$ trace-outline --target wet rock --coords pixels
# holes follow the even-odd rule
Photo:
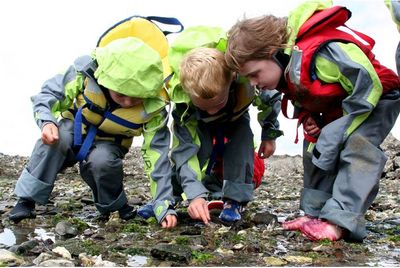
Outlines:
[[[226,226],[224,226],[220,228],[214,233],[219,234],[223,234],[229,232],[231,228]]]
[[[278,222],[278,220],[277,216],[267,212],[259,212],[261,213],[257,213],[253,216],[252,221],[256,224],[266,224],[264,225],[274,224]]]
[[[78,257],[80,261],[82,266],[86,267],[90,267],[94,266],[94,264],[96,260],[96,259],[90,256],[89,256],[85,253],[80,253]]]
[[[232,250],[228,249],[220,248],[218,248],[214,251],[217,253],[221,255],[226,256],[234,255],[234,252]]]
[[[287,261],[277,258],[273,257],[272,257],[264,257],[263,260],[264,261],[266,266],[283,266],[287,264]]]
[[[48,253],[44,252],[42,253],[41,253],[38,257],[33,260],[33,263],[38,266],[41,263],[47,260],[49,260],[53,258],[53,255],[52,255]]]
[[[54,245],[57,247],[63,247],[67,249],[71,254],[73,256],[79,256],[80,253],[86,252],[87,248],[85,245],[92,245],[92,243],[91,242],[83,241],[77,238],[73,238],[63,241],[56,241],[58,242]]]
[[[57,246],[59,247],[55,247],[52,251],[53,252],[65,259],[72,260],[72,257],[70,252],[64,247],[63,247]]]
[[[237,231],[250,228],[252,225],[252,223],[247,219],[241,219],[243,220],[236,221],[232,224],[223,223],[231,226],[231,230],[236,231]]]
[[[9,266],[13,266],[10,264],[14,264],[20,265],[24,264],[24,260],[18,256],[16,254],[5,249],[0,249],[0,263],[8,264]]]
[[[55,230],[55,232],[60,235],[66,237],[73,237],[77,235],[78,233],[78,229],[69,222],[67,221],[61,221],[56,225]]]
[[[365,219],[369,221],[373,221],[376,220],[376,212],[371,210],[368,210],[365,215]]]
[[[133,197],[131,197],[128,202],[131,205],[136,205],[138,206],[143,204],[143,200],[142,199],[135,196]]]
[[[46,267],[73,267],[75,266],[73,262],[68,260],[56,259],[52,259],[54,260],[47,260],[40,263],[39,266]]]
[[[245,236],[247,235],[247,231],[245,230],[241,230],[237,232],[238,235]]]
[[[281,244],[278,244],[275,249],[274,254],[277,255],[282,254],[286,254],[288,251],[286,247]]]
[[[19,245],[11,246],[8,250],[19,255],[23,255],[30,251],[31,250],[38,245],[38,242],[35,240],[32,240],[24,242]]]
[[[180,234],[183,235],[193,236],[197,235],[201,235],[201,229],[194,227],[184,227]]]
[[[284,257],[284,259],[289,262],[292,263],[299,265],[303,265],[310,264],[313,262],[312,258],[308,257],[300,256],[288,256]]]
[[[116,267],[119,266],[115,263],[110,261],[104,260],[103,260],[101,255],[97,256],[96,258],[93,266],[96,267]]]
[[[180,262],[189,263],[192,257],[191,253],[191,249],[188,247],[183,245],[171,244],[159,244],[157,245],[151,249],[151,256],[157,259],[171,261],[175,261]]]
[[[83,232],[83,235],[87,236],[91,236],[95,233],[94,232],[93,230],[88,228],[89,229],[85,229]]]
[[[235,244],[232,249],[235,250],[241,250],[246,246],[242,243],[237,243],[239,244]]]
[[[320,245],[319,245],[315,247],[312,248],[313,251],[320,252],[328,252],[332,250],[332,248],[328,246],[322,244]]]
[[[189,235],[191,236],[186,235],[182,235],[175,238],[176,245],[177,244],[190,245],[195,246],[199,246],[197,245],[203,246],[203,247],[208,245],[208,242],[206,238],[202,235]]]

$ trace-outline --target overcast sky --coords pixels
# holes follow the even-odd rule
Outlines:
[[[185,26],[202,25],[219,26],[227,30],[239,19],[265,14],[273,14],[277,16],[286,16],[291,9],[301,2],[297,0],[272,0],[220,1],[212,0],[186,1],[170,0],[166,1],[144,0],[117,0],[113,1],[97,0],[36,0],[0,0],[0,23],[1,27],[0,56],[0,81],[2,97],[0,99],[0,153],[29,156],[36,140],[40,137],[40,132],[33,119],[30,96],[38,93],[43,82],[71,64],[76,57],[90,53],[95,46],[99,36],[107,29],[119,21],[133,15],[148,16],[152,15],[177,17]],[[394,54],[399,39],[399,35],[382,0],[343,0],[334,2],[334,4],[346,5],[354,14],[347,25],[372,36],[377,41],[374,51],[381,63],[395,70]],[[301,144],[293,144],[296,121],[281,118],[280,122],[285,133],[284,137],[278,139],[277,154],[301,154]],[[400,124],[399,119],[392,133],[400,139]],[[254,120],[252,126],[258,140],[260,129]],[[140,145],[142,139],[136,139],[135,145]]]

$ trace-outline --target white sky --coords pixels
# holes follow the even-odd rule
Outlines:
[[[165,1],[147,0],[117,0],[113,1],[99,0],[36,0],[0,0],[0,23],[1,27],[0,56],[0,79],[3,95],[0,99],[0,153],[29,156],[36,140],[40,137],[40,132],[33,119],[30,97],[38,93],[43,82],[71,64],[76,57],[90,53],[95,46],[99,36],[107,29],[119,21],[133,15],[149,16],[154,15],[178,18],[185,26],[202,25],[220,26],[227,30],[239,19],[265,14],[273,14],[277,16],[286,16],[290,10],[301,2],[297,0],[248,0],[244,1],[206,0],[188,1],[169,0]],[[376,40],[374,51],[381,63],[395,70],[394,54],[399,39],[399,35],[382,0],[334,0],[334,4],[346,5],[354,14],[347,25],[367,34]],[[301,154],[301,144],[293,144],[296,122],[281,117],[280,120],[285,136],[278,139],[276,154]],[[400,119],[391,133],[400,139]],[[260,129],[254,119],[252,126],[256,137],[259,138]],[[140,145],[142,139],[137,139],[134,145]]]

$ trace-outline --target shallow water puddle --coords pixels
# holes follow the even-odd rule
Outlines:
[[[9,228],[5,228],[0,234],[0,244],[3,244],[7,246],[11,246],[22,243],[23,242],[29,240],[29,237],[32,232],[30,229],[22,228],[17,228],[13,230]],[[47,231],[45,229],[41,228],[37,228],[33,230],[34,236],[35,234],[34,239],[44,241],[48,239],[53,240],[51,241],[55,242],[55,234]]]
[[[144,256],[138,255],[131,256],[129,255],[127,263],[128,266],[137,267],[141,267],[146,265],[147,263],[148,257]]]
[[[14,234],[9,228],[5,228],[3,232],[0,233],[0,244],[3,244],[7,246],[11,246],[16,244],[16,238]]]

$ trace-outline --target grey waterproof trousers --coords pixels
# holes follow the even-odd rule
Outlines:
[[[224,131],[224,135],[229,141],[225,144],[223,154],[223,182],[219,181],[215,176],[206,176],[203,180],[204,186],[212,193],[222,192],[222,197],[234,200],[243,203],[247,203],[253,199],[254,186],[252,181],[254,169],[253,167],[254,159],[254,146],[253,133],[250,127],[250,117],[248,111],[238,119],[232,122],[221,123],[216,126]],[[201,142],[201,146],[198,153],[198,158],[201,166],[204,166],[210,158],[213,147],[212,140],[213,134],[216,129],[210,126],[210,124],[199,122],[198,131]]]
[[[68,166],[72,166],[76,163],[75,156],[73,149],[73,121],[66,119],[59,121],[59,141],[52,146],[43,144],[41,140],[37,141],[29,161],[19,178],[16,184],[15,193],[18,197],[29,199],[41,204],[46,204],[50,197],[58,173]],[[100,213],[105,214],[120,209],[127,201],[123,186],[123,165],[122,160],[127,151],[127,149],[111,141],[95,141],[85,160],[80,163],[80,172],[82,177],[92,190],[95,204]]]
[[[300,207],[306,214],[329,221],[348,230],[350,238],[356,240],[362,240],[366,235],[366,231],[364,215],[377,195],[379,188],[379,181],[387,158],[379,147],[389,133],[395,123],[400,111],[400,93],[398,89],[382,97],[371,114],[348,138],[340,154],[337,169],[332,172],[326,172],[312,164],[312,153],[307,150],[309,144],[305,139],[303,147],[304,185],[301,196]]]

